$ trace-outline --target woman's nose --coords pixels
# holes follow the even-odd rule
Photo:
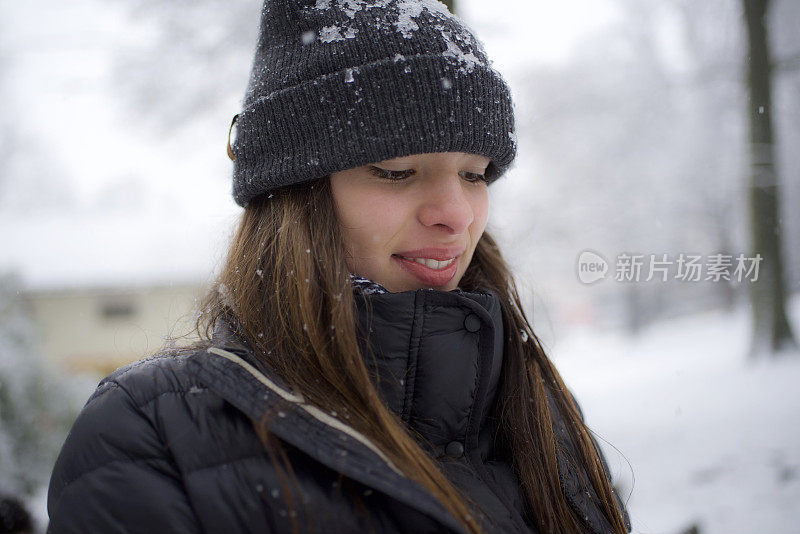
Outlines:
[[[432,227],[439,226],[449,233],[457,235],[465,233],[474,219],[475,214],[471,199],[464,187],[464,181],[456,172],[451,176],[440,176],[431,179],[424,190],[418,214],[418,219],[423,225]]]

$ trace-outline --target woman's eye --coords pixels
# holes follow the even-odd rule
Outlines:
[[[416,172],[412,169],[400,171],[393,171],[385,169],[380,168],[375,166],[369,166],[369,170],[372,174],[381,178],[398,181],[406,178],[414,174]]]
[[[388,180],[399,181],[403,180],[416,173],[415,170],[411,169],[400,171],[393,171],[370,165],[368,167],[370,172],[374,175]],[[471,183],[488,182],[483,174],[465,171],[460,171],[459,176]]]
[[[466,180],[473,183],[483,181],[488,183],[488,182],[484,174],[480,174],[471,172],[463,171],[459,171],[459,175]]]

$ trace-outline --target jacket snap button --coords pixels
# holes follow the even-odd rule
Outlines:
[[[480,328],[481,322],[478,316],[474,314],[470,314],[465,317],[464,324],[465,329],[471,332],[477,332]]]
[[[464,447],[462,443],[457,441],[453,441],[448,443],[445,449],[445,453],[449,456],[457,458],[462,456],[464,452]]]

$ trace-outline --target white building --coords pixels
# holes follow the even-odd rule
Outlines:
[[[202,297],[203,285],[185,283],[181,284],[158,284],[132,287],[114,286],[83,287],[63,289],[29,289],[20,293],[21,302],[26,306],[35,324],[42,353],[50,361],[70,371],[86,371],[104,375],[122,365],[150,355],[164,344],[164,335],[177,337],[193,331],[195,302]],[[188,342],[197,336],[187,336]]]

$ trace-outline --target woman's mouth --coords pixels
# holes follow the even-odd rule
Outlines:
[[[414,261],[435,270],[440,270],[450,265],[456,258],[451,258],[447,260],[441,261],[429,258],[413,258],[402,256],[398,256],[401,258]]]
[[[438,287],[445,285],[452,279],[456,272],[458,266],[457,257],[441,260],[429,258],[414,258],[397,255],[396,254],[391,257],[397,261],[401,268],[415,277],[427,286]]]

